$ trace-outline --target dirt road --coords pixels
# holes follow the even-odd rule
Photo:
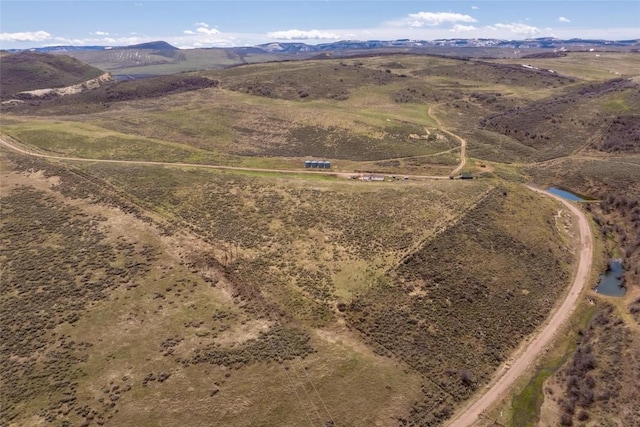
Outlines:
[[[0,138],[0,144],[15,151],[33,156],[61,160],[105,163],[170,166],[179,167],[196,167],[216,169],[261,172],[291,173],[300,174],[330,174],[345,178],[357,174],[354,172],[340,172],[316,170],[296,170],[255,168],[217,165],[182,163],[164,162],[133,160],[118,160],[69,157],[52,155],[26,150],[10,142]],[[428,115],[436,122],[439,129],[443,132],[459,140],[460,142],[460,162],[452,172],[447,176],[425,175],[402,175],[412,179],[427,179],[432,180],[447,179],[459,173],[466,164],[466,151],[467,141],[463,138],[443,128],[439,119],[433,115],[432,106],[428,107]]]
[[[463,169],[466,164],[466,147],[467,143],[465,139],[451,132],[441,128],[441,132],[442,131],[458,139],[461,143],[460,150],[460,163],[451,173],[452,176],[457,174]]]
[[[266,172],[288,174],[308,174],[333,175],[344,178],[358,174],[355,172],[339,172],[328,170],[314,170],[276,169],[258,168],[216,165],[173,162],[167,162],[136,160],[122,160],[100,159],[71,157],[51,155],[24,149],[4,139],[0,138],[0,144],[14,151],[24,154],[37,157],[59,160],[98,163],[107,163],[137,165],[150,165],[180,167],[193,167],[224,170],[248,171],[253,172]],[[401,175],[413,179],[422,179],[437,180],[448,179],[448,176],[414,175]]]
[[[466,151],[467,141],[463,138],[458,135],[443,128],[443,127],[440,121],[433,113],[433,107],[429,106],[428,110],[428,114],[436,123],[440,131],[441,131],[459,140],[461,145],[460,146],[460,162],[456,168],[449,175],[453,176],[457,174],[463,169],[466,164]]]
[[[551,341],[562,324],[568,319],[575,309],[583,288],[588,284],[593,256],[593,237],[587,219],[580,209],[573,204],[559,197],[529,186],[529,189],[556,199],[563,203],[573,214],[577,218],[579,227],[580,250],[578,266],[573,282],[564,300],[542,328],[531,340],[522,353],[518,355],[516,359],[512,361],[510,367],[506,367],[499,371],[498,375],[482,395],[478,397],[460,413],[449,423],[449,427],[464,427],[473,425],[478,419],[480,415],[486,411],[506,393],[515,382],[536,359]]]

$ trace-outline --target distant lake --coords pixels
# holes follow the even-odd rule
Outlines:
[[[624,296],[626,292],[623,281],[623,275],[625,271],[620,260],[610,260],[608,264],[608,268],[606,272],[600,275],[600,281],[595,291],[603,295],[614,296]]]
[[[575,194],[568,191],[553,187],[551,187],[546,190],[550,193],[561,197],[567,200],[574,201],[584,201],[584,199],[580,197]]]

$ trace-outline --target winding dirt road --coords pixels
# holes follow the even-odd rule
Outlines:
[[[456,168],[449,174],[452,176],[454,176],[462,170],[466,164],[466,151],[467,141],[463,138],[456,134],[445,129],[440,121],[433,113],[433,106],[429,106],[428,110],[428,114],[436,123],[440,131],[441,131],[459,140],[461,145],[460,146],[460,162]]]
[[[463,169],[466,164],[466,147],[467,143],[465,139],[445,129],[441,128],[441,132],[442,131],[458,139],[461,143],[460,150],[460,163],[451,173],[452,176],[457,174]]]
[[[560,306],[552,315],[544,326],[531,340],[522,353],[518,355],[516,359],[511,362],[511,367],[504,367],[482,395],[478,397],[449,423],[449,427],[464,427],[473,425],[481,415],[485,412],[506,393],[515,382],[536,359],[551,341],[560,327],[570,316],[576,308],[579,297],[589,280],[593,256],[593,237],[586,216],[574,204],[559,197],[538,189],[528,186],[530,190],[555,198],[566,206],[577,219],[579,227],[580,250],[578,266],[571,286]]]

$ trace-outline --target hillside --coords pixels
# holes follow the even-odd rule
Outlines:
[[[100,76],[104,72],[99,69],[88,65],[66,55],[58,55],[30,52],[22,52],[0,56],[0,65],[2,72],[0,76],[0,91],[3,100],[18,92],[39,89],[64,87],[80,83]]]
[[[592,420],[597,426],[612,418],[633,426],[636,364],[614,362],[638,352],[640,279],[638,117],[640,56],[617,52],[563,54],[512,61],[404,54],[252,64],[120,82],[82,93],[3,107],[0,194],[4,270],[0,295],[2,369],[11,374],[0,390],[9,401],[0,422],[32,425],[41,422],[99,425],[205,425],[212,419],[233,427],[259,420],[266,425],[441,426],[490,384],[496,373],[508,369],[518,349],[535,335],[570,285],[579,249],[573,216],[563,205],[522,185],[559,186],[599,200],[580,205],[594,222],[596,260],[590,288],[610,256],[624,259],[627,296],[613,299],[585,288],[574,318],[567,322],[554,345],[510,393],[479,421],[480,425],[554,425]],[[305,159],[331,160],[330,170],[304,169]],[[359,181],[360,176],[380,175],[382,182]],[[475,179],[456,179],[458,167]],[[128,49],[132,57],[154,49]]]
[[[521,242],[514,252],[496,245],[491,264],[505,274],[501,266],[514,264],[531,237],[561,250],[561,229],[543,224],[556,213],[553,203],[513,185],[498,190],[490,180],[467,183],[445,180],[428,185],[372,186],[354,182],[219,171],[108,164],[77,168],[10,154],[3,168],[3,226],[6,244],[13,249],[3,279],[11,293],[2,294],[4,335],[3,354],[21,354],[23,359],[3,357],[5,371],[18,373],[30,366],[28,375],[11,375],[4,395],[9,399],[5,419],[16,422],[37,414],[51,420],[79,423],[93,419],[116,424],[137,424],[151,416],[160,423],[173,425],[177,413],[154,403],[159,398],[172,400],[189,392],[193,400],[179,412],[180,424],[200,425],[212,416],[228,425],[240,425],[246,417],[280,425],[299,425],[308,416],[342,425],[367,425],[405,418],[411,412],[421,419],[441,420],[443,405],[451,408],[487,381],[488,372],[519,342],[519,334],[489,335],[486,343],[471,342],[468,352],[477,345],[493,349],[470,367],[456,360],[429,366],[423,364],[424,343],[395,360],[368,337],[380,328],[356,318],[367,312],[390,333],[402,327],[400,314],[361,305],[384,302],[371,293],[385,290],[387,285],[376,281],[399,280],[390,291],[423,308],[410,328],[430,319],[431,303],[416,279],[405,276],[411,263],[395,272],[394,266],[417,246],[416,258],[446,240],[451,246],[443,249],[441,261],[447,263],[448,255],[458,251],[457,266],[472,268],[476,248],[460,253],[470,240],[448,223],[453,220],[468,233],[476,232],[477,222],[497,205],[527,211],[536,205],[536,227],[541,235],[518,235],[515,228],[504,229],[501,213],[472,240],[481,245],[487,235],[502,243]],[[510,305],[503,306],[502,316],[517,319],[524,310],[534,316],[525,323],[530,326],[550,308],[543,300],[530,299],[518,288]],[[551,255],[526,262],[537,292],[559,292],[549,273]],[[455,306],[443,310],[473,317],[459,291],[473,285],[466,276],[445,274]],[[67,271],[45,295],[39,295],[40,271]],[[489,305],[501,295],[496,282],[472,297]],[[37,170],[58,183],[54,191],[33,175],[9,172]],[[433,326],[441,337],[456,332],[443,318]],[[459,384],[458,369],[472,369],[474,384]],[[253,404],[230,411],[226,402],[248,398]],[[442,380],[456,389],[452,397],[440,393]],[[365,398],[353,398],[372,384],[379,386]],[[62,381],[49,384],[46,374],[51,368]],[[292,391],[311,394],[300,405]],[[438,406],[422,407],[437,392]],[[415,281],[415,298],[404,290]],[[569,258],[551,270],[562,273]],[[45,357],[30,365],[41,348]],[[63,249],[52,251],[54,241]],[[126,330],[128,339],[118,338]]]
[[[176,49],[158,48],[144,44],[140,46],[95,50],[80,50],[68,52],[67,54],[85,62],[120,76],[135,75],[162,75],[208,69],[214,69],[246,63],[273,61],[291,58],[289,54],[279,55],[252,48],[236,48],[232,49],[216,48],[187,49],[181,50]]]
[[[29,114],[64,115],[80,112],[110,110],[109,119],[98,118],[96,124],[118,131],[156,138],[168,138],[176,142],[244,157],[298,157],[309,155],[352,161],[379,162],[374,166],[381,171],[398,169],[413,173],[424,168],[423,164],[451,164],[446,154],[458,143],[438,130],[434,119],[426,114],[429,107],[441,123],[466,138],[470,155],[480,160],[507,163],[539,161],[562,157],[590,144],[602,151],[615,152],[622,149],[633,152],[637,125],[633,107],[638,102],[637,85],[630,79],[632,70],[615,79],[595,81],[540,69],[525,68],[520,65],[428,56],[400,55],[349,59],[330,59],[248,65],[233,68],[123,83],[66,99],[40,103],[37,109],[25,109]],[[196,76],[215,80],[222,89],[205,94],[198,92],[187,98],[174,97],[160,110],[151,102],[137,104],[136,124],[132,125],[128,113],[117,113],[126,105],[115,102],[187,90]],[[183,114],[186,105],[195,99],[200,103],[188,109],[190,114]],[[610,53],[609,64],[622,58],[623,54]],[[600,60],[592,69],[609,66]],[[210,135],[224,135],[223,139],[211,140]],[[627,61],[637,63],[638,58],[629,55]]]

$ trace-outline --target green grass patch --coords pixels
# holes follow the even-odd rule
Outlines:
[[[579,338],[578,331],[586,327],[590,320],[596,312],[596,306],[587,304],[583,302],[572,319],[569,333],[563,334],[561,340],[554,346],[555,348],[551,355],[545,358],[536,369],[535,373],[520,392],[511,399],[511,406],[512,416],[508,426],[523,427],[535,426],[539,420],[540,408],[545,398],[543,387],[546,380],[556,373],[559,368],[563,366],[576,349]]]
[[[33,121],[4,126],[3,131],[10,136],[25,144],[34,146],[55,155],[93,159],[124,160],[135,160],[177,163],[228,164],[233,162],[231,157],[214,152],[167,141],[130,135],[83,123],[54,121],[54,122]]]
[[[565,363],[569,354],[563,355],[563,357],[551,360],[538,369],[535,376],[531,379],[522,392],[512,399],[512,410],[514,414],[511,425],[515,427],[535,426],[538,420],[539,409],[544,399],[543,386],[544,382],[552,375]]]
[[[623,97],[610,97],[606,99],[601,103],[603,111],[608,113],[617,114],[622,113],[626,111],[630,108],[626,101]]]

